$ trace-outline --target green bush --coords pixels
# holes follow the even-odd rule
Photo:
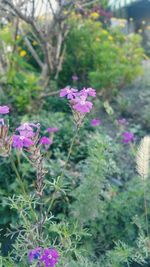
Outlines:
[[[125,36],[121,31],[120,28],[112,29],[110,27],[106,30],[100,22],[90,18],[84,18],[79,15],[73,14],[70,20],[71,28],[66,45],[67,45],[66,56],[60,76],[60,85],[71,83],[71,77],[75,72],[79,78],[78,84],[83,85],[90,86],[102,91],[105,96],[110,97],[113,95],[113,90],[122,87],[127,83],[131,82],[137,76],[142,73],[141,63],[143,56],[143,50],[141,46],[141,36],[134,34]]]

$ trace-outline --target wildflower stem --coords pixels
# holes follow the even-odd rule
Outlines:
[[[55,190],[52,194],[51,201],[49,206],[47,210],[47,215],[48,215],[52,207],[55,200],[55,195],[56,191]]]
[[[18,171],[13,158],[11,155],[10,158],[11,164],[16,174],[16,176],[20,185],[20,186],[22,190],[22,192],[29,202],[29,207],[30,205],[31,212],[33,216],[33,219],[34,217],[37,221],[37,217],[35,211],[34,211],[30,202],[29,196],[28,195],[25,189],[24,184]]]
[[[66,159],[64,167],[60,176],[60,178],[63,178],[65,171],[67,167],[67,165],[69,161],[72,151],[72,150],[74,143],[79,131],[79,126],[76,130],[76,131],[72,139],[72,141],[70,145],[67,157],[67,159]]]
[[[26,195],[26,192],[23,181],[22,180],[16,166],[14,160],[12,156],[10,156],[10,158],[11,164],[16,174],[16,176],[21,187],[23,194]]]
[[[63,178],[63,177],[65,173],[65,171],[67,167],[67,165],[69,161],[72,151],[73,146],[76,138],[78,134],[80,128],[78,126],[76,130],[76,131],[72,139],[69,149],[66,161],[65,160],[65,164],[60,176],[59,175],[59,179]],[[55,200],[55,193],[56,193],[55,191],[52,195],[51,201],[49,207],[47,211],[47,215],[51,209],[53,204]]]
[[[148,218],[148,212],[147,207],[146,192],[146,182],[144,179],[144,203],[145,217],[145,221],[146,227],[147,237],[149,237],[149,233]]]

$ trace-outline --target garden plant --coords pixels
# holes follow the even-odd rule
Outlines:
[[[110,10],[107,0],[55,0],[42,0],[40,7],[36,0],[19,1],[11,0],[0,0],[0,162],[0,266],[5,267],[127,267],[150,267],[150,192],[149,169],[150,148],[149,125],[150,82],[149,73],[149,61],[142,46],[142,33],[130,33],[127,26],[129,22],[136,23],[131,19],[117,18]]]

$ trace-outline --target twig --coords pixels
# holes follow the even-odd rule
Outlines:
[[[44,97],[57,95],[60,91],[60,90],[51,92],[47,93],[44,93],[40,95],[40,98],[44,98]]]
[[[43,64],[41,60],[35,50],[31,44],[31,43],[28,38],[24,33],[22,28],[20,26],[20,32],[27,46],[33,57],[41,68],[42,69],[43,68]]]

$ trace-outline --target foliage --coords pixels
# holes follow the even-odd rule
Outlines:
[[[87,85],[91,85],[98,90],[104,90],[104,95],[111,96],[114,89],[118,89],[126,83],[130,82],[141,73],[141,69],[140,65],[143,55],[143,50],[140,45],[141,41],[140,36],[134,34],[125,36],[122,32],[120,28],[114,29],[107,26],[106,30],[100,22],[94,19],[83,17],[79,14],[73,15],[70,22],[72,27],[67,39],[67,50],[66,57],[60,77],[60,83],[67,82],[71,83],[70,78],[75,72],[79,78],[79,83],[83,82]]]
[[[12,34],[11,32],[12,26],[11,24],[2,28],[0,31],[1,39],[2,37],[1,50],[5,45],[6,49],[5,59],[8,64],[3,74],[1,74],[1,81],[3,85],[5,95],[7,93],[11,100],[11,104],[16,106],[18,111],[22,111],[26,110],[30,111],[31,105],[35,104],[38,99],[41,88],[39,84],[39,76],[35,69],[28,63],[27,64],[27,59],[30,55],[22,48],[19,46],[21,45],[20,40],[13,40]]]
[[[45,165],[50,175],[46,175],[45,186],[45,194],[44,202],[48,204],[50,195],[55,192],[54,204],[51,209],[57,218],[51,218],[51,224],[48,217],[45,230],[52,237],[63,244],[64,248],[68,250],[67,254],[60,254],[64,264],[72,264],[80,267],[85,265],[109,267],[124,266],[124,264],[134,262],[143,263],[147,261],[148,255],[146,251],[147,237],[145,236],[146,228],[143,201],[144,189],[141,181],[137,176],[124,184],[124,191],[120,182],[113,178],[122,175],[121,170],[125,159],[119,161],[120,153],[123,153],[122,146],[109,136],[104,133],[104,129],[95,131],[90,128],[87,121],[81,130],[80,139],[77,138],[71,157],[71,160],[65,173],[65,177],[61,181],[53,178],[59,176],[67,154],[64,152],[69,150],[68,144],[73,134],[72,123],[71,119],[66,121],[67,117],[65,113],[57,113],[46,116],[46,112],[43,112],[42,117],[36,116],[32,116],[32,120],[36,122],[40,121],[42,125],[41,130],[44,135],[44,129],[50,126],[57,126],[59,129],[49,155],[46,160]],[[30,220],[32,217],[30,202],[33,208],[38,204],[38,198],[33,194],[27,200],[26,196],[13,196],[7,201],[2,191],[3,207],[5,214],[2,223],[10,221],[12,230],[9,234],[13,234],[16,241],[13,245],[14,249],[18,251],[18,258],[20,251],[24,259],[24,266],[26,266],[26,253],[28,246],[25,245],[24,234],[20,233],[16,240],[17,230],[20,224],[24,227],[24,218]],[[34,184],[33,179],[34,175],[34,170],[25,159],[20,159],[18,164],[17,154],[15,153],[15,162],[27,188],[33,192]],[[8,183],[8,187],[4,186],[5,196],[20,192],[19,185],[10,167],[9,173],[4,172],[4,176]],[[26,239],[29,236],[35,236],[34,232],[36,225],[32,218],[32,224],[26,224]],[[12,218],[6,216],[6,211],[11,207],[12,211]],[[4,171],[9,164],[9,160],[3,160]],[[22,122],[31,120],[28,116],[24,116]],[[43,237],[43,245],[48,245],[46,240]],[[149,186],[147,186],[147,200],[149,195]],[[76,255],[76,260],[72,260],[72,255]],[[20,217],[17,214],[15,210],[19,210]],[[148,218],[150,215],[150,211],[148,208]],[[11,172],[12,182],[9,176]],[[24,240],[24,244],[22,248],[22,240]],[[81,147],[77,146],[80,142]]]
[[[64,5],[61,10],[63,18],[61,22],[66,22],[59,29],[59,34],[55,35],[59,27],[53,27],[53,33],[44,39],[44,43],[48,41],[52,50],[52,57],[56,55],[56,43],[65,29],[66,35],[61,44],[61,55],[57,62],[53,59],[52,73],[47,72],[45,78],[41,79],[44,69],[38,65],[25,40],[26,36],[42,63],[46,63],[43,50],[35,37],[35,31],[19,20],[19,25],[23,31],[14,32],[15,19],[10,18],[11,23],[1,24],[0,35],[0,67],[1,71],[0,78],[0,105],[8,102],[12,111],[11,119],[6,118],[10,131],[10,136],[14,135],[14,130],[18,125],[18,121],[40,123],[40,136],[47,135],[46,128],[51,127],[58,127],[59,131],[52,137],[52,144],[49,151],[40,146],[44,169],[43,196],[37,193],[36,173],[38,164],[31,164],[31,158],[25,149],[22,154],[18,151],[11,150],[11,157],[0,157],[0,198],[1,228],[5,228],[1,233],[2,253],[0,264],[5,267],[16,267],[29,266],[27,259],[28,251],[37,246],[58,248],[60,258],[57,266],[72,267],[108,267],[149,266],[150,262],[149,235],[150,207],[149,158],[146,144],[147,158],[144,152],[139,152],[139,158],[146,159],[144,172],[147,179],[145,183],[138,177],[135,168],[135,157],[138,150],[136,143],[146,133],[142,126],[149,128],[149,90],[144,94],[139,84],[141,103],[136,102],[138,92],[135,90],[134,102],[131,96],[134,88],[129,88],[130,92],[128,100],[122,95],[110,102],[110,98],[117,95],[119,89],[132,82],[142,71],[141,62],[143,58],[143,50],[141,46],[141,36],[134,34],[124,35],[122,21],[118,28],[111,28],[110,23],[110,15],[100,7],[77,8],[70,13],[69,5]],[[70,155],[70,144],[75,133],[75,126],[77,122],[72,117],[70,108],[74,104],[71,100],[67,106],[66,101],[52,95],[50,90],[57,94],[58,87],[63,87],[66,83],[74,87],[93,86],[105,99],[104,103],[97,99],[95,100],[96,107],[89,119],[96,117],[102,121],[102,125],[93,127],[88,119],[81,116],[80,132],[73,141],[73,147]],[[133,142],[125,143],[122,138],[124,132],[133,134]],[[119,125],[117,120],[121,114],[127,116],[127,126]],[[37,21],[42,29],[45,17],[40,17]],[[146,103],[145,108],[137,110],[137,106],[142,106]],[[58,77],[54,76],[59,65]],[[135,102],[134,111],[129,108]],[[103,4],[105,7],[107,1],[103,0]],[[3,125],[0,120],[0,130]],[[3,135],[0,131],[0,140]],[[63,65],[58,64],[59,60]],[[69,152],[69,162],[67,159]]]

